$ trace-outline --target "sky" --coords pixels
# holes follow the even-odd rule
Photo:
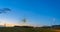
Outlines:
[[[26,23],[34,25],[42,26],[43,25],[59,25],[60,23],[60,0],[0,0],[0,9],[5,8],[10,8],[12,10],[9,12],[0,14],[0,24],[9,23],[18,24],[22,23],[22,19],[24,19],[24,16],[26,18],[27,22]]]

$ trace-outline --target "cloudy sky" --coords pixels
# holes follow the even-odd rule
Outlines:
[[[28,25],[29,24],[42,26],[40,25],[53,25],[57,24],[55,25],[60,24],[60,0],[0,0],[0,9],[5,8],[10,8],[12,10],[9,12],[0,14],[0,24],[8,23],[19,24],[21,23],[23,18],[25,17],[27,20]]]

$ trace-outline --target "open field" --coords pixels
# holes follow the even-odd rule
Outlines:
[[[15,26],[13,27],[0,27],[0,32],[60,32],[60,28],[59,30],[56,26],[56,28],[44,27],[46,26],[42,27],[37,27],[25,26]]]
[[[3,27],[5,28],[0,28],[0,32],[55,32],[49,29],[39,28],[25,28],[13,27]]]

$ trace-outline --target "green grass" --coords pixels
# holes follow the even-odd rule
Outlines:
[[[12,27],[6,27],[4,28],[0,28],[0,32],[53,32],[53,31],[49,29],[39,28],[24,28]]]

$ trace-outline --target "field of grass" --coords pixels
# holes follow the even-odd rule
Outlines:
[[[55,32],[51,30],[50,29],[40,28],[26,28],[14,27],[2,27],[4,28],[0,28],[0,32]]]

